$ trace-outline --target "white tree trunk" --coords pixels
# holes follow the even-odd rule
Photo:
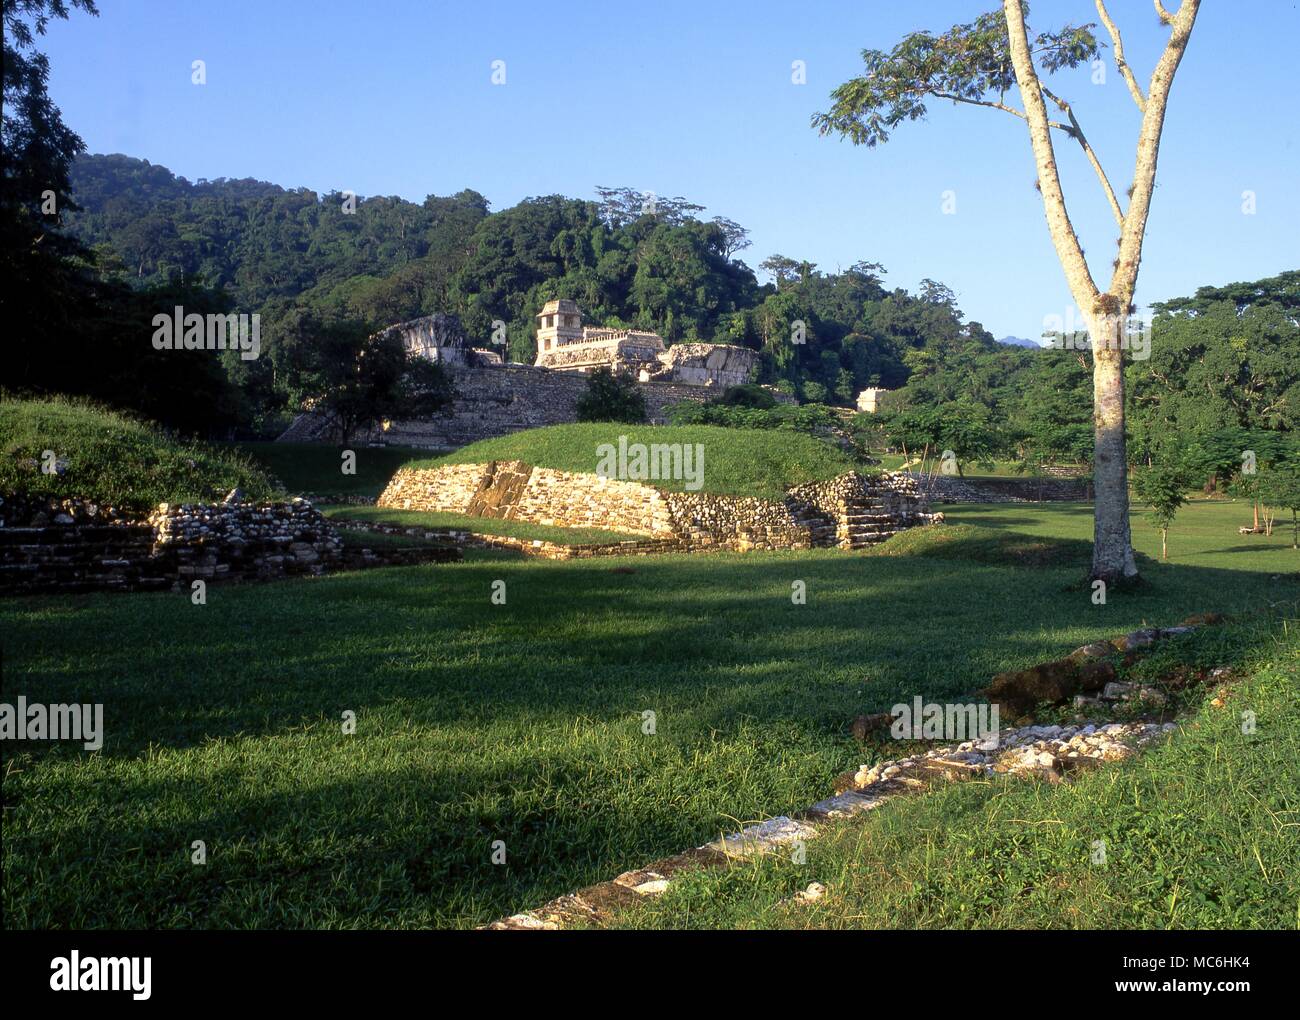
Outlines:
[[[1132,580],[1138,573],[1132,549],[1128,492],[1122,350],[1105,347],[1112,334],[1098,337],[1095,332],[1092,336],[1094,361],[1094,539],[1091,578],[1104,580],[1108,584]]]
[[[1136,579],[1138,573],[1132,549],[1129,515],[1123,372],[1125,339],[1155,180],[1160,140],[1169,93],[1196,17],[1200,0],[1184,0],[1175,16],[1160,15],[1171,27],[1171,37],[1153,73],[1147,97],[1143,98],[1125,62],[1121,67],[1142,111],[1130,204],[1122,223],[1118,256],[1108,292],[1101,292],[1093,279],[1068,213],[1057,167],[1044,97],[1029,41],[1023,0],[1003,0],[1010,54],[1028,126],[1049,233],[1075,301],[1087,321],[1093,352],[1094,406],[1094,541],[1092,577],[1110,583]],[[1108,29],[1119,46],[1117,29],[1099,4]]]

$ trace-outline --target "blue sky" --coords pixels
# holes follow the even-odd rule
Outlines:
[[[753,246],[741,255],[752,267],[774,251],[833,270],[863,259],[885,264],[888,284],[913,288],[926,276],[952,286],[965,313],[997,335],[1039,336],[1046,315],[1067,316],[1071,301],[1046,231],[1023,122],[997,111],[932,103],[929,119],[902,126],[887,145],[870,150],[816,135],[808,119],[827,106],[830,89],[860,71],[863,47],[886,49],[914,28],[943,30],[997,5],[995,0],[901,3],[894,0],[823,0],[803,6],[758,0],[741,3],[414,2],[99,0],[100,16],[55,23],[40,44],[52,61],[51,94],[92,152],[120,152],[161,164],[188,178],[253,177],[281,184],[410,198],[474,188],[501,210],[528,196],[556,193],[591,199],[596,185],[625,186],[689,198],[750,228]],[[1171,100],[1138,294],[1139,303],[1190,293],[1199,285],[1257,278],[1300,266],[1295,40],[1300,34],[1296,2],[1205,0]],[[1139,112],[1109,60],[1103,85],[1086,68],[1056,78],[1119,191],[1131,177]],[[1057,149],[1071,212],[1099,281],[1108,280],[1116,230],[1099,188],[1075,143],[1058,134]],[[1166,35],[1146,0],[1110,0],[1130,60],[1144,86]],[[1031,28],[1097,20],[1090,0],[1035,0]],[[191,62],[206,61],[207,85],[191,84]],[[807,85],[790,81],[795,60],[805,61]],[[506,84],[492,84],[492,62],[505,61]],[[943,214],[943,192],[955,192],[956,214]],[[1242,213],[1244,191],[1255,192],[1256,213]]]

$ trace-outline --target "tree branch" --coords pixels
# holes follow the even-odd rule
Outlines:
[[[1021,119],[1025,119],[1025,113],[1002,102],[996,102],[963,97],[954,94],[936,91],[929,93],[936,98],[947,99],[956,102],[986,107],[1001,110]],[[1069,125],[1055,121],[1049,121],[1049,126],[1071,133],[1072,130]]]
[[[930,93],[936,98],[947,99],[952,101],[993,108],[1007,112],[1019,118],[1024,119],[1026,114],[1004,103],[963,97],[950,93],[934,91]]]
[[[1105,6],[1104,0],[1096,0],[1096,6],[1100,17],[1111,37],[1113,43],[1115,60],[1117,68],[1125,80],[1139,110],[1145,112],[1146,101],[1141,89],[1138,84],[1133,72],[1125,58],[1121,36],[1117,26],[1111,18]],[[1158,6],[1160,0],[1156,0]]]
[[[1065,129],[1080,145],[1098,177],[1111,207],[1117,224],[1122,228],[1124,224],[1124,216],[1114,191],[1098,158],[1085,136],[1068,102],[1057,96],[1043,84],[1042,91],[1067,115],[1071,126]]]
[[[1167,103],[1175,74],[1186,48],[1199,8],[1200,0],[1182,0],[1177,15],[1172,18],[1172,31],[1166,47],[1155,68],[1148,89],[1148,100],[1139,135],[1130,204],[1121,235],[1119,254],[1109,291],[1124,303],[1130,302],[1134,291],[1141,255],[1146,223],[1155,182],[1159,147]]]
[[[1157,14],[1161,22],[1166,25],[1171,24],[1174,20],[1174,16],[1168,12],[1161,0],[1154,0],[1154,6]]]
[[[1050,133],[1051,129],[1040,83],[1032,58],[1025,24],[1022,0],[1003,0],[1004,15],[1007,23],[1010,53],[1024,108],[1050,235],[1077,304],[1085,315],[1091,315],[1099,294],[1090,272],[1075,230],[1070,220],[1062,191]]]

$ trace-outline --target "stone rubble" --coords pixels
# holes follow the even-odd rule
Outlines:
[[[330,570],[384,565],[455,561],[462,557],[452,545],[429,548],[345,548],[333,524],[303,498],[285,502],[244,502],[236,489],[220,504],[160,504],[147,516],[78,499],[43,501],[9,494],[0,499],[0,593],[17,594],[99,591],[189,590],[193,581],[265,580],[291,576],[318,576]]]
[[[851,788],[810,808],[811,815],[835,817],[874,807],[906,785],[928,785],[937,775],[1035,774],[1057,781],[1069,770],[1102,762],[1120,761],[1151,740],[1176,728],[1175,723],[1139,722],[1073,725],[1035,725],[1005,728],[994,738],[966,741],[928,750],[907,757],[861,767],[853,776]]]
[[[1005,728],[993,739],[955,743],[860,769],[836,785],[842,791],[793,816],[779,816],[749,826],[690,851],[553,900],[539,908],[507,917],[483,927],[493,930],[557,930],[571,925],[605,921],[620,908],[645,897],[660,895],[670,887],[673,872],[693,867],[725,866],[739,858],[775,851],[818,836],[824,823],[872,810],[894,797],[924,791],[936,782],[1002,774],[1059,782],[1072,771],[1125,759],[1146,745],[1176,729],[1175,723],[1137,721],[1078,725],[1033,725]],[[799,903],[815,902],[827,892],[821,883],[813,883],[792,898]]]
[[[822,883],[814,882],[795,895],[794,900],[800,903],[807,903],[814,902],[822,898],[826,891],[826,887]]]

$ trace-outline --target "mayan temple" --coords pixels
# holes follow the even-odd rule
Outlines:
[[[583,326],[580,307],[570,299],[549,300],[537,316],[537,355],[534,366],[567,371],[587,372],[600,367],[632,373],[640,382],[664,381],[693,385],[725,387],[751,382],[758,364],[758,354],[747,348],[724,344],[678,343],[669,348],[656,332],[638,329]]]

